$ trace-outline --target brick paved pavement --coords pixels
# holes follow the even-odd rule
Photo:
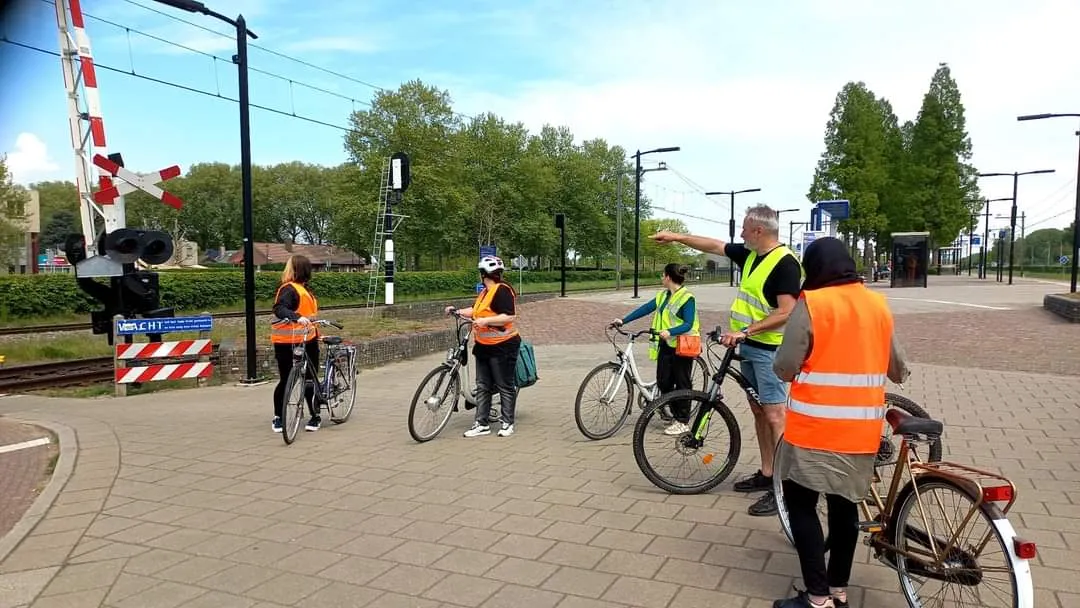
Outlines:
[[[47,478],[47,468],[50,460],[57,452],[57,446],[51,443],[47,445],[38,446],[0,454],[0,538],[12,529],[33,502]],[[50,436],[48,432],[42,428],[13,422],[0,417],[0,447]]]
[[[705,496],[671,496],[652,487],[638,471],[630,452],[628,427],[607,441],[590,442],[578,435],[570,409],[581,376],[611,351],[595,343],[601,334],[576,331],[584,319],[625,311],[626,305],[565,301],[539,304],[573,330],[569,337],[525,325],[537,339],[542,382],[522,393],[516,436],[462,439],[469,415],[459,413],[441,437],[424,445],[411,442],[405,427],[409,395],[438,356],[364,371],[360,404],[348,424],[304,435],[288,448],[268,430],[269,387],[222,387],[90,402],[13,396],[0,401],[0,412],[29,420],[58,421],[76,430],[80,450],[73,475],[37,527],[0,564],[0,606],[106,606],[147,608],[181,606],[553,606],[726,606],[764,608],[798,581],[797,561],[772,519],[745,515],[751,497],[731,493],[731,482],[756,468],[749,414],[740,398],[733,401],[746,441],[739,467],[729,481]],[[1080,378],[918,364],[912,382],[903,390],[947,423],[946,453],[959,461],[995,465],[1013,477],[1021,492],[1013,523],[1042,547],[1034,572],[1040,608],[1080,605],[1078,519],[1080,412],[1076,407]],[[895,574],[869,560],[867,548],[860,547],[853,606],[901,606]]]

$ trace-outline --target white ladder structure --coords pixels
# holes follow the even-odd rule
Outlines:
[[[384,285],[385,303],[389,305],[394,303],[393,279],[394,275],[394,262],[393,233],[403,219],[408,216],[393,213],[392,204],[399,195],[391,189],[391,158],[387,157],[384,162],[379,194],[379,206],[375,219],[374,238],[369,263],[369,283],[366,301],[366,307],[370,315],[374,314],[380,284]]]

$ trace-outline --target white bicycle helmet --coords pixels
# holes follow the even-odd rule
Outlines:
[[[505,268],[501,258],[494,256],[485,256],[478,262],[478,268],[485,273],[491,273],[497,270],[504,270]]]

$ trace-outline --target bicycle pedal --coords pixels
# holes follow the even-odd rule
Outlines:
[[[858,527],[861,532],[868,533],[880,533],[883,529],[883,525],[877,521],[872,520],[870,521],[859,522]]]

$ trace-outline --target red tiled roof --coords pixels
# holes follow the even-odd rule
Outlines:
[[[285,263],[291,255],[298,254],[306,256],[314,266],[325,266],[329,258],[330,265],[341,266],[365,266],[365,261],[362,257],[347,249],[330,245],[293,244],[288,247],[284,244],[255,242],[253,260],[256,265]],[[242,248],[229,257],[228,262],[232,264],[243,264],[244,254]]]

